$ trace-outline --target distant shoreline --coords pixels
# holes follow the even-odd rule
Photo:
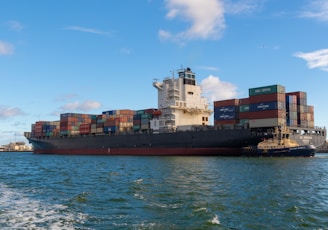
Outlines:
[[[33,152],[33,150],[26,150],[22,151],[18,150],[3,150],[5,151],[0,151],[1,152]]]

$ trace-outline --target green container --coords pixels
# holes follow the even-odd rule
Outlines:
[[[249,112],[249,105],[240,105],[239,108],[239,112]]]
[[[135,131],[139,131],[141,126],[139,125],[133,125],[133,130]]]
[[[249,123],[249,119],[240,119],[239,122],[239,124],[244,124],[242,125]]]
[[[142,114],[141,117],[141,119],[150,119],[152,115],[150,114]]]
[[[141,115],[145,114],[145,110],[138,110],[136,111],[135,112],[136,115]]]
[[[249,91],[249,96],[253,96],[265,94],[281,93],[285,93],[285,87],[280,85],[270,85],[272,86],[267,86],[254,88],[250,88]]]

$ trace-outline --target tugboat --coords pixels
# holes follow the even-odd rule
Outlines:
[[[302,145],[298,144],[295,140],[290,139],[291,132],[288,128],[284,127],[276,127],[271,137],[260,142],[259,142],[257,146],[252,146],[244,147],[242,150],[244,156],[253,156],[274,157],[312,157],[315,155],[316,147],[313,145]]]

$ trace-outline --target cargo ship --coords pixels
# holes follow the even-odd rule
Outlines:
[[[283,85],[273,85],[254,88],[249,89],[249,97],[245,98],[214,101],[212,109],[206,98],[202,96],[202,89],[196,82],[195,73],[189,68],[182,68],[177,71],[177,76],[166,77],[162,81],[154,80],[153,85],[158,92],[158,107],[136,110],[125,109],[105,111],[99,114],[62,113],[58,121],[38,121],[31,125],[31,132],[25,132],[25,136],[32,145],[34,153],[39,154],[107,155],[169,156],[243,156],[245,147],[256,146],[262,141],[273,136],[274,130],[278,127],[287,126],[291,132],[290,138],[301,145],[312,145],[318,147],[326,141],[326,128],[314,127],[314,107],[307,105],[306,93],[301,91],[297,92],[286,93]]]

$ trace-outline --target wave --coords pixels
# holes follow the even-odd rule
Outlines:
[[[80,214],[75,215],[71,213],[67,206],[59,204],[51,204],[39,201],[40,200],[33,199],[3,184],[0,184],[0,199],[1,197],[0,206],[1,207],[0,214],[0,229],[5,229],[65,229],[69,230],[74,229],[74,223],[81,223],[85,217],[84,215]]]

